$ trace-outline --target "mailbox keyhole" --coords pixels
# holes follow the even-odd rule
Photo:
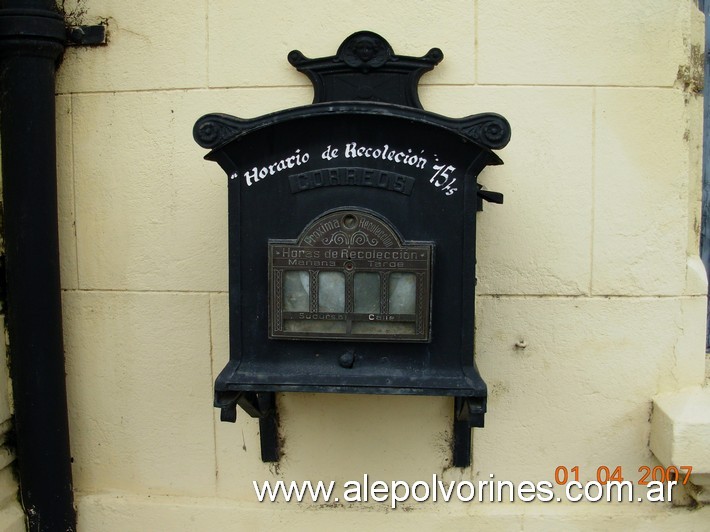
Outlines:
[[[350,350],[345,353],[339,357],[339,363],[341,367],[346,368],[352,368],[354,364],[354,358],[355,358],[353,350]]]
[[[343,224],[346,229],[350,230],[354,229],[357,225],[357,220],[355,216],[351,214],[349,214],[343,217]]]

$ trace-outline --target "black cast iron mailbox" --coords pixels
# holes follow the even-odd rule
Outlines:
[[[357,32],[346,39],[335,56],[309,60],[295,50],[288,61],[311,79],[315,90],[314,104],[247,120],[221,114],[204,115],[195,125],[194,137],[201,146],[213,149],[205,158],[218,162],[228,175],[229,242],[230,360],[215,382],[215,402],[224,421],[236,421],[236,405],[260,420],[262,460],[278,461],[276,392],[321,392],[450,396],[454,398],[454,465],[469,465],[471,427],[482,427],[488,391],[474,364],[474,306],[476,213],[483,199],[502,204],[502,194],[483,190],[476,178],[486,165],[502,164],[492,150],[506,146],[511,130],[505,118],[489,112],[455,120],[422,110],[417,93],[418,78],[444,58],[436,47],[422,58],[396,56],[385,39],[371,32]]]

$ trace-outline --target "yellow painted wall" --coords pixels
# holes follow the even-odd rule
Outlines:
[[[0,532],[17,532],[25,530],[25,516],[20,505],[18,494],[18,483],[14,472],[15,452],[11,436],[13,407],[11,399],[10,384],[4,333],[0,344]],[[0,330],[4,330],[4,316],[0,316]]]
[[[59,72],[57,106],[62,273],[71,436],[80,530],[87,531],[317,529],[423,529],[508,530],[678,528],[699,530],[710,521],[708,508],[692,512],[666,504],[414,503],[393,512],[380,504],[314,506],[256,503],[251,480],[350,480],[366,474],[381,480],[471,479],[552,480],[557,465],[578,465],[588,481],[599,466],[622,466],[632,479],[641,465],[656,465],[648,446],[651,398],[658,393],[703,383],[706,275],[697,257],[700,195],[701,102],[696,91],[702,55],[703,18],[693,0],[619,0],[411,1],[251,1],[85,0],[86,23],[108,20],[109,46],[69,49]],[[210,111],[250,117],[312,101],[311,84],[285,61],[289,50],[299,49],[310,57],[332,55],[345,37],[361,28],[381,33],[400,55],[422,55],[436,45],[444,51],[445,61],[422,79],[421,99],[426,109],[455,117],[492,110],[510,119],[514,139],[500,154],[506,165],[484,170],[480,182],[505,194],[506,202],[478,214],[477,363],[490,391],[486,428],[474,430],[473,467],[450,469],[451,399],[295,394],[278,397],[285,456],[277,467],[259,461],[258,424],[241,412],[236,425],[220,423],[211,403],[213,379],[227,361],[227,178],[192,140],[193,122]]]

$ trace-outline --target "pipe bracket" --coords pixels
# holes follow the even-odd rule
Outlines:
[[[107,45],[107,37],[106,26],[102,24],[97,25],[92,25],[70,26],[66,28],[67,42],[67,46],[90,46]]]

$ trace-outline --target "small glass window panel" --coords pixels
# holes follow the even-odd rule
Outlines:
[[[283,299],[284,311],[291,312],[305,312],[309,311],[310,294],[310,279],[308,271],[285,271],[283,278]]]
[[[345,275],[341,272],[327,272],[319,272],[318,283],[318,290],[319,312],[345,312]]]
[[[416,276],[412,273],[406,273],[392,272],[389,277],[389,314],[414,314],[416,306]]]
[[[377,273],[356,273],[354,276],[354,313],[380,313],[380,275]]]

